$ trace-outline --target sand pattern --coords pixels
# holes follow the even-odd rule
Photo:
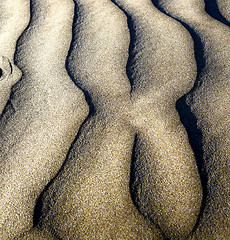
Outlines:
[[[230,99],[230,54],[229,3],[223,0],[83,0],[15,0],[3,0],[0,9],[0,41],[2,45],[0,60],[0,132],[0,239],[42,240],[107,239],[129,240],[134,239],[202,239],[207,240],[228,239],[230,235],[230,181],[229,177]]]
[[[230,3],[229,1],[221,0],[217,0],[218,7],[222,15],[230,22]]]
[[[197,229],[192,235],[191,239],[227,239],[230,235],[230,210],[229,208],[230,198],[229,157],[229,139],[230,135],[229,128],[230,127],[229,120],[230,108],[229,110],[230,98],[230,84],[229,80],[230,72],[230,65],[228,60],[230,56],[230,46],[228,43],[230,39],[230,28],[212,18],[204,11],[204,7],[200,4],[190,8],[191,14],[184,9],[183,11],[172,7],[166,1],[162,1],[162,6],[166,12],[179,19],[190,26],[203,44],[203,64],[200,68],[197,78],[197,86],[187,96],[187,102],[197,119],[197,125],[202,134],[202,142],[203,160],[206,171],[204,207],[203,207]],[[175,6],[179,1],[174,1]]]
[[[42,11],[33,14],[28,27],[21,36],[17,45],[15,57],[16,65],[20,68],[23,73],[21,80],[13,87],[10,100],[5,113],[1,119],[1,133],[0,144],[1,148],[0,163],[1,171],[0,180],[1,197],[0,210],[0,239],[12,239],[33,226],[33,213],[36,200],[42,190],[55,175],[61,166],[80,126],[88,114],[88,107],[85,102],[83,93],[76,87],[71,79],[67,75],[65,67],[65,59],[70,45],[72,29],[72,17],[74,4],[70,1],[62,6],[60,11],[58,1],[31,1],[31,12],[35,12],[36,8],[40,8]],[[63,35],[57,34],[61,30]]]

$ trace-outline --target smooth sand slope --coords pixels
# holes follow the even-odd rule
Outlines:
[[[129,187],[131,155],[135,132],[129,124],[130,90],[130,83],[124,71],[128,56],[129,36],[125,15],[110,1],[106,0],[102,1],[83,0],[76,3],[77,8],[72,47],[68,61],[68,69],[74,77],[76,81],[90,96],[90,105],[94,105],[94,110],[81,129],[79,136],[70,153],[62,171],[55,180],[43,197],[43,214],[40,228],[46,228],[62,239],[161,239],[151,229],[133,204],[130,194]]]
[[[27,25],[29,20],[28,1],[18,0],[14,1],[6,0],[2,0],[0,8],[0,21],[1,25],[0,30],[0,47],[1,45],[0,54],[0,114],[5,106],[8,99],[9,99],[11,88],[21,77],[21,72],[14,63],[14,54],[17,40]]]
[[[177,22],[158,11],[150,1],[128,1],[116,0],[115,2],[126,12],[130,19],[132,28],[132,38],[133,44],[129,66],[130,77],[133,83],[132,99],[133,103],[134,118],[133,123],[136,127],[137,131],[137,140],[135,148],[134,156],[136,160],[134,164],[135,178],[132,187],[135,197],[135,202],[141,212],[153,222],[158,225],[165,236],[174,239],[179,239],[187,236],[192,230],[195,224],[200,208],[201,196],[201,186],[193,153],[190,146],[186,132],[181,123],[175,108],[176,101],[194,85],[196,69],[193,51],[193,44],[188,32]]]
[[[206,196],[204,200],[204,208],[196,230],[190,239],[229,239],[230,233],[230,211],[229,207],[230,201],[230,185],[229,162],[230,158],[229,153],[230,126],[229,122],[230,116],[230,84],[229,80],[230,72],[230,66],[229,62],[230,54],[230,28],[213,19],[205,13],[204,6],[202,1],[197,1],[197,5],[186,10],[189,3],[194,1],[184,1],[184,7],[180,9],[176,8],[180,3],[182,6],[182,1],[175,0],[173,1],[162,1],[162,6],[168,13],[181,20],[190,26],[200,38],[203,46],[205,64],[198,76],[198,85],[187,97],[187,101],[196,117],[198,126],[202,132],[203,140],[203,160],[206,168],[207,176]]]
[[[59,169],[64,161],[69,148],[81,124],[86,117],[88,112],[88,107],[84,99],[84,95],[74,84],[67,74],[65,67],[65,62],[71,40],[73,13],[73,9],[74,5],[72,1],[51,1],[43,0],[39,1],[31,0],[31,21],[27,29],[20,38],[17,48],[15,57],[17,66],[22,70],[23,75],[21,80],[14,86],[11,98],[6,111],[0,122],[1,130],[0,147],[1,151],[0,158],[0,238],[5,240],[9,239],[18,238],[18,235],[32,227],[33,223],[33,213],[36,200],[42,190]],[[21,8],[21,2],[17,1],[17,6],[20,11]],[[22,11],[26,11],[25,16],[29,14],[30,9],[27,8]]]

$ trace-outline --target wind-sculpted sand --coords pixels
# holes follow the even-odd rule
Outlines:
[[[21,0],[17,0],[13,2],[9,0],[2,0],[0,8],[0,20],[1,24],[0,31],[0,47],[1,45],[0,54],[0,113],[2,113],[8,99],[9,99],[11,87],[21,78],[21,72],[18,68],[14,63],[14,55],[16,44],[16,42],[28,23],[29,19],[29,13],[28,11],[29,7],[28,2]]]
[[[229,21],[230,24],[230,1],[222,0],[217,0],[218,7],[223,16]]]
[[[70,1],[45,1],[31,1],[31,11],[32,15],[29,26],[19,39],[15,57],[17,66],[20,68],[23,74],[21,80],[14,86],[6,112],[1,120],[1,133],[0,144],[1,148],[0,197],[0,239],[12,239],[33,226],[33,213],[36,200],[42,190],[60,168],[74,139],[79,127],[87,115],[88,111],[88,107],[85,102],[83,93],[77,88],[67,74],[65,68],[65,61],[68,51],[71,39],[71,35],[73,12],[74,4]],[[63,8],[58,8],[61,3]]]
[[[205,13],[202,1],[197,1],[197,5],[187,11],[184,8],[183,12],[176,8],[180,1],[176,0],[168,4],[164,0],[162,6],[168,13],[189,25],[200,39],[203,46],[203,53],[204,63],[198,75],[197,84],[196,88],[187,95],[187,102],[197,119],[197,125],[200,129],[202,134],[202,141],[203,159],[207,177],[206,188],[204,200],[204,208],[201,213],[197,228],[190,239],[229,239],[230,233],[230,201],[229,152],[230,126],[229,122],[230,110],[230,84],[229,80],[230,72],[230,65],[229,61],[230,55],[230,29],[225,25],[213,19]]]
[[[229,215],[229,151],[229,114],[230,39],[228,6],[225,0],[212,1],[213,6],[219,6],[219,14],[207,14],[203,0],[47,0],[4,0],[0,7],[0,40],[2,44],[0,62],[1,130],[0,147],[0,239],[42,240],[109,239],[131,240],[136,239],[202,239],[206,240],[229,239]],[[221,13],[225,17],[213,19]]]
[[[77,82],[91,97],[90,104],[94,110],[83,125],[78,138],[71,150],[63,169],[43,197],[43,214],[42,227],[46,226],[60,238],[75,239],[152,239],[154,235],[150,227],[135,207],[132,201],[129,189],[130,171],[130,165],[135,132],[129,123],[129,110],[131,106],[130,95],[130,85],[125,73],[125,67],[128,56],[129,36],[125,15],[110,1],[106,0],[101,2],[95,1],[77,1],[77,18],[75,24],[72,47],[68,61],[68,69]]]

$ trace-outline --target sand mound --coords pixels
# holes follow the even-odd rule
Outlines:
[[[1,26],[0,31],[1,52],[0,63],[0,129],[1,133],[0,144],[0,239],[45,239],[102,239],[202,239],[206,240],[227,239],[230,234],[229,217],[230,182],[229,175],[230,102],[229,85],[230,67],[229,63],[230,53],[229,45],[230,31],[226,20],[221,22],[206,13],[204,0],[74,0],[15,0],[4,0],[0,7]],[[227,1],[220,0],[214,3],[229,22],[229,7]]]

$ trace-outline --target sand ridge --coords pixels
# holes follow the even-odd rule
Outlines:
[[[9,239],[16,238],[23,232],[30,229],[33,225],[33,213],[36,200],[40,193],[46,185],[57,172],[61,166],[80,126],[88,114],[88,106],[85,101],[83,94],[76,86],[68,76],[65,69],[65,60],[68,52],[71,39],[73,12],[74,4],[70,1],[44,1],[31,1],[31,9],[26,9],[32,12],[35,11],[33,3],[39,4],[41,8],[40,15],[35,19],[32,17],[28,27],[19,39],[15,55],[15,60],[17,65],[23,73],[22,77],[12,90],[12,96],[8,104],[7,109],[1,120],[1,137],[0,141],[1,151],[1,175],[0,234],[0,239]],[[42,10],[47,10],[47,3],[51,4],[48,12]],[[40,19],[49,19],[48,22],[38,20]],[[63,4],[61,10],[59,4]],[[53,21],[54,24],[50,26]]]
[[[0,60],[0,112],[2,112],[10,96],[11,87],[21,78],[21,72],[18,68],[14,63],[14,55],[16,44],[16,42],[23,31],[27,25],[29,20],[28,2],[19,0],[13,2],[9,0],[4,0],[1,2],[0,13],[1,24],[0,31],[0,43],[1,47],[0,54],[1,55]]]
[[[132,95],[131,102],[132,104],[128,101],[128,89],[124,92],[123,98],[120,92],[123,86],[116,88],[117,84],[115,81],[121,81],[122,78],[128,82],[128,80],[123,77],[124,72],[121,71],[122,74],[116,76],[108,82],[107,78],[104,79],[103,76],[106,76],[106,71],[108,69],[111,62],[114,64],[113,69],[121,69],[122,65],[117,68],[117,63],[122,63],[121,60],[116,60],[118,57],[123,57],[116,48],[116,45],[109,46],[109,50],[107,46],[102,44],[105,38],[110,44],[117,37],[111,36],[113,38],[109,40],[108,39],[112,27],[112,18],[110,15],[110,28],[103,34],[97,31],[97,28],[100,28],[101,20],[100,17],[104,19],[103,25],[105,25],[108,8],[105,8],[105,2],[101,6],[100,3],[94,1],[91,2],[81,1],[78,8],[77,24],[75,24],[75,28],[78,28],[74,31],[78,33],[76,40],[73,40],[73,52],[70,54],[70,62],[69,64],[70,71],[76,80],[84,90],[86,90],[90,95],[96,112],[93,118],[83,125],[83,129],[80,136],[72,150],[73,151],[57,181],[56,178],[53,186],[50,187],[50,195],[53,196],[54,191],[56,196],[57,192],[60,192],[60,196],[65,195],[54,203],[55,208],[50,211],[48,219],[53,219],[51,220],[44,220],[49,226],[51,222],[51,229],[54,228],[58,236],[79,236],[80,238],[88,238],[95,233],[96,238],[103,239],[105,236],[113,239],[117,233],[121,234],[119,230],[119,226],[116,224],[116,219],[113,224],[115,226],[115,232],[112,232],[112,227],[108,227],[108,233],[104,233],[103,221],[98,218],[97,225],[102,227],[94,226],[94,223],[86,225],[88,221],[93,221],[93,219],[97,219],[97,215],[93,218],[86,217],[86,212],[84,211],[84,208],[92,214],[95,214],[94,211],[97,211],[97,214],[107,214],[110,210],[107,209],[104,213],[100,211],[94,205],[91,207],[91,203],[86,199],[90,196],[90,202],[95,202],[94,194],[99,194],[99,191],[103,200],[102,202],[106,202],[108,200],[103,196],[104,192],[103,182],[106,182],[106,185],[109,185],[111,176],[115,178],[116,174],[119,176],[119,174],[116,169],[107,178],[100,176],[102,174],[107,175],[107,163],[103,160],[107,156],[108,159],[111,154],[113,156],[112,152],[107,156],[109,150],[106,148],[101,150],[100,142],[104,142],[104,145],[108,144],[112,150],[120,141],[115,139],[116,131],[119,125],[125,125],[127,130],[129,129],[129,124],[126,123],[131,119],[130,125],[133,126],[133,130],[129,134],[130,143],[127,146],[127,149],[129,145],[129,154],[132,154],[130,149],[132,147],[134,139],[134,129],[141,129],[139,135],[141,144],[138,143],[138,149],[145,149],[147,153],[146,146],[142,147],[143,141],[147,146],[159,141],[161,145],[166,148],[165,156],[160,157],[159,162],[155,160],[147,164],[152,167],[151,171],[146,171],[146,175],[140,172],[144,170],[138,169],[139,173],[144,176],[139,177],[138,181],[141,179],[141,182],[135,183],[138,186],[140,184],[140,189],[144,192],[143,196],[138,196],[141,199],[143,197],[144,200],[142,202],[140,201],[140,205],[145,203],[146,197],[150,206],[140,206],[142,213],[151,213],[153,198],[155,203],[163,196],[163,192],[160,195],[154,196],[154,190],[159,191],[159,189],[172,189],[172,196],[167,203],[165,203],[164,208],[166,211],[164,213],[160,207],[154,205],[154,208],[161,213],[162,218],[164,219],[162,222],[159,220],[152,217],[150,219],[160,227],[164,235],[180,236],[185,235],[186,237],[194,226],[200,207],[201,189],[193,154],[190,148],[185,131],[183,129],[182,125],[179,125],[178,115],[176,114],[175,110],[171,119],[167,116],[162,120],[163,129],[159,129],[157,130],[153,127],[156,122],[153,123],[155,117],[152,115],[147,120],[152,125],[150,126],[146,123],[143,124],[144,127],[137,127],[142,124],[138,123],[141,118],[145,117],[147,112],[149,113],[149,108],[146,108],[145,98],[147,95],[148,101],[151,101],[150,95],[153,94],[155,85],[150,82],[153,77],[159,78],[162,82],[165,82],[166,90],[161,90],[160,94],[156,90],[159,87],[159,85],[155,88],[156,96],[152,101],[157,104],[159,96],[162,94],[165,97],[173,99],[169,106],[181,95],[187,92],[193,83],[195,75],[193,72],[195,67],[192,45],[188,45],[188,49],[186,53],[181,53],[187,56],[190,55],[188,62],[187,72],[192,74],[186,74],[185,72],[183,76],[188,75],[187,79],[189,80],[185,81],[184,86],[182,84],[180,89],[174,90],[175,88],[172,89],[168,79],[162,79],[162,75],[153,75],[153,72],[143,73],[143,69],[145,67],[141,60],[148,65],[147,57],[151,57],[145,53],[151,52],[152,49],[149,48],[144,52],[144,46],[142,50],[140,60],[137,59],[135,68],[142,80],[149,80],[149,83],[146,84],[151,91],[150,94],[145,90],[147,87],[138,90],[138,86],[135,87],[131,94]],[[152,180],[152,186],[149,186],[145,178],[146,175],[152,175],[153,177],[155,173],[159,178],[167,178],[167,176],[163,173],[163,176],[160,176],[163,168],[168,176],[177,176],[173,180],[168,177],[168,181],[162,183],[158,182],[159,185],[157,190],[154,189],[154,180]],[[126,182],[126,188],[122,187],[121,183],[112,187],[111,190],[109,191],[111,204],[117,204],[118,192],[127,191],[127,182]],[[72,212],[72,218],[76,215],[76,220],[72,219],[70,223],[68,219],[65,219],[65,222],[69,222],[67,225],[69,230],[66,230],[66,226],[63,228],[63,214],[59,211],[61,208],[57,206],[60,206],[57,202],[65,202],[65,207],[60,211],[65,212]],[[192,43],[187,32],[179,24],[173,22],[173,27],[178,26],[181,40],[181,35],[183,35],[187,38],[186,44],[182,45],[186,47],[188,42]],[[100,189],[92,191],[91,189],[89,193],[87,189],[90,187],[94,189],[95,187],[92,187],[100,180]],[[111,164],[115,164],[117,159],[121,158],[118,151],[112,158]],[[126,160],[129,163],[123,166],[124,172],[129,173],[130,157]],[[173,218],[175,222],[170,223],[167,214],[169,215],[175,210],[176,212]],[[169,165],[166,164],[164,167],[160,162],[160,159],[170,159]],[[151,159],[152,155],[156,158],[157,153],[144,154],[144,158]],[[100,125],[103,123],[105,129],[103,135],[97,136],[102,130],[97,130],[97,128],[101,129]],[[106,131],[110,131],[114,138],[113,140],[106,138]],[[173,141],[172,139],[180,138],[178,142],[179,147],[175,144],[174,146],[170,143]],[[135,234],[135,231],[132,232],[123,230],[127,239],[129,238],[129,234]],[[77,168],[76,173],[73,174],[73,158],[77,163],[74,163]],[[86,139],[95,139],[94,145],[91,146],[92,143],[88,143]],[[148,40],[149,37],[142,25],[141,29]],[[84,203],[79,204],[82,200],[79,200],[80,197],[89,204],[84,207]],[[179,202],[178,205],[184,206],[176,209],[173,206],[176,202]],[[142,45],[143,43],[149,46],[152,46],[150,44],[146,43],[145,39],[139,40]],[[166,17],[169,22],[174,21],[161,14],[164,22]],[[91,38],[90,33],[93,34],[91,29],[96,29],[96,32],[94,32],[94,38]],[[110,58],[112,56],[114,58],[106,64],[103,61]],[[159,164],[160,166],[158,171],[154,172],[156,168],[154,165],[155,161],[157,166]],[[124,138],[127,133],[125,134],[125,129],[121,128],[120,134],[124,134]],[[178,81],[181,82],[180,76],[176,70],[177,76],[172,79],[178,78]],[[85,215],[84,222],[81,224],[82,220],[78,216]],[[132,111],[131,116],[127,115],[129,108],[135,111]],[[151,192],[148,197],[147,189],[153,189],[153,193]],[[91,135],[96,133],[93,133],[93,127],[94,126],[94,130],[98,134],[92,138]],[[176,196],[175,197],[173,195],[176,192],[179,194],[179,188],[181,197]],[[50,202],[49,196],[44,197],[45,201]],[[60,188],[62,182],[63,184],[69,184],[66,187]],[[75,207],[72,206],[74,201],[80,205]],[[124,150],[119,150],[122,152],[125,150],[126,144],[120,144],[121,147],[123,145]],[[177,154],[174,153],[174,147],[180,151]],[[155,12],[150,11],[150,15],[153,18]],[[157,105],[160,109],[156,109],[155,112],[160,111],[162,108],[161,106]],[[145,82],[140,84],[135,82],[134,85],[145,85]],[[142,89],[144,89],[146,95],[142,96]],[[107,122],[108,120],[105,119],[112,119],[114,123]],[[110,221],[108,217],[104,217],[108,223]],[[146,129],[154,129],[153,132],[149,133],[149,130]],[[162,202],[167,201],[168,194]],[[97,8],[100,9],[100,14],[97,14]],[[116,192],[116,198],[113,197],[113,192]],[[150,27],[154,28],[154,25],[152,21]],[[123,177],[123,181],[126,179],[128,181],[129,175],[126,178]],[[188,212],[186,222],[184,218],[186,217],[186,211]],[[127,219],[123,215],[119,214],[123,219]],[[106,28],[104,26],[101,31],[106,31]],[[72,189],[76,189],[77,192],[74,194]],[[187,184],[186,187],[181,185],[180,183]],[[167,232],[167,228],[170,229],[171,226],[171,232]],[[99,68],[97,65],[102,64],[102,68]],[[139,157],[144,163],[143,156]],[[187,230],[185,228],[184,223],[187,223]],[[142,187],[146,181],[146,188]],[[138,92],[138,97],[135,96],[135,92]],[[165,139],[163,133],[167,132]],[[63,191],[67,191],[69,193],[63,194]],[[161,33],[161,38],[166,37]],[[154,64],[149,67],[150,69],[154,67]],[[176,131],[171,130],[176,126]],[[94,168],[95,173],[90,173]],[[78,190],[74,185],[83,190]],[[110,76],[113,77],[113,73],[109,73]],[[122,103],[118,97],[122,97]],[[84,233],[80,229],[86,229]],[[116,87],[112,89],[109,88],[110,86]],[[175,181],[176,178],[183,180]],[[185,59],[182,59],[183,63],[185,64]],[[118,170],[122,168],[117,165]],[[44,215],[46,215],[46,210],[44,209]],[[181,223],[179,223],[179,219],[182,218]],[[139,233],[141,240],[143,236]],[[170,93],[167,95],[167,88]],[[149,103],[150,111],[152,106]],[[95,123],[96,119],[101,120]],[[180,202],[180,199],[183,199],[183,203]],[[163,107],[168,107],[166,103]],[[156,145],[152,148],[157,149]],[[137,50],[140,44],[137,44]],[[163,58],[169,61],[169,58]],[[95,61],[95,59],[99,59],[100,61]],[[126,211],[124,207],[121,210]],[[76,221],[76,227],[73,222]],[[114,21],[118,25],[118,21]],[[82,153],[84,157],[80,157]],[[162,61],[163,64],[168,64]],[[134,77],[134,82],[137,78]],[[120,104],[117,106],[116,102]],[[168,206],[170,202],[172,205]],[[97,157],[99,162],[96,161]],[[158,41],[158,44],[162,43]],[[118,95],[116,89],[118,89]],[[108,127],[110,130],[106,130]],[[109,140],[103,140],[105,138]],[[84,211],[84,214],[80,212]],[[188,221],[192,222],[188,224]],[[88,10],[88,15],[87,15],[87,10]],[[138,71],[140,69],[140,74]],[[170,175],[169,172],[172,171]],[[49,195],[49,190],[48,190],[48,195]],[[115,128],[113,126],[115,124]],[[91,166],[93,164],[93,168]]]
[[[206,13],[202,7],[202,0],[197,6],[199,14],[194,15],[197,9],[194,9],[194,14],[190,15],[172,8],[164,0],[163,8],[170,14],[176,18],[180,19],[191,27],[200,38],[203,45],[203,49],[204,65],[199,74],[197,79],[198,83],[197,87],[187,96],[187,102],[190,106],[197,119],[197,124],[202,133],[203,148],[203,159],[207,174],[206,192],[204,202],[204,208],[195,233],[191,235],[191,239],[216,239],[221,238],[227,240],[230,234],[229,229],[230,216],[229,207],[229,196],[230,192],[229,179],[229,116],[230,113],[229,108],[230,99],[229,94],[230,89],[229,80],[230,69],[229,58],[230,48],[229,50],[230,31],[229,27],[213,19]],[[175,7],[178,1],[174,1]]]
[[[0,239],[39,239],[128,239],[227,239],[229,235],[229,123],[229,33],[229,27],[216,20],[206,13],[208,1],[199,0],[74,0],[18,0],[14,1],[4,0],[0,7],[0,40],[2,44],[0,62],[2,72],[0,90],[2,115],[0,121]],[[228,21],[228,6],[221,0],[215,4]]]
[[[201,195],[201,188],[196,164],[192,150],[190,147],[187,135],[183,126],[180,122],[179,117],[175,109],[175,104],[177,99],[189,90],[194,82],[196,69],[192,42],[188,32],[177,22],[158,11],[151,3],[151,1],[143,1],[137,6],[131,3],[127,4],[127,1],[115,1],[126,11],[127,15],[131,18],[134,42],[131,52],[131,59],[128,67],[133,84],[131,95],[134,107],[133,122],[137,130],[136,146],[134,150],[134,155],[136,159],[134,165],[136,178],[132,187],[135,195],[135,201],[140,211],[159,227],[165,236],[173,238],[177,238],[186,237],[194,227],[200,207]]]
[[[70,153],[62,171],[55,180],[43,197],[43,214],[40,227],[50,229],[60,238],[72,239],[76,238],[83,239],[152,239],[154,235],[151,229],[133,204],[129,191],[129,181],[130,165],[134,136],[134,132],[127,120],[130,102],[130,85],[125,73],[125,65],[128,55],[128,47],[129,41],[125,15],[110,1],[77,1],[77,17],[74,30],[73,41],[67,67],[82,89],[90,95],[91,99],[90,103],[94,110],[82,127],[79,136]]]

